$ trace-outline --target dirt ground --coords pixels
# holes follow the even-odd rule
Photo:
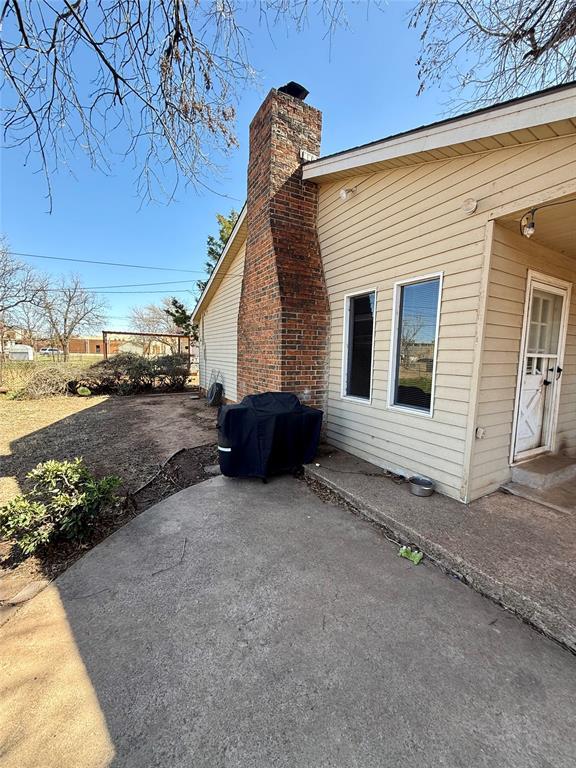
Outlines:
[[[116,474],[123,480],[120,491],[123,501],[100,520],[91,537],[82,547],[60,543],[39,556],[20,561],[14,558],[9,542],[0,542],[0,601],[9,599],[32,581],[54,578],[86,551],[137,514],[168,495],[208,477],[204,467],[217,463],[216,436],[216,410],[188,393],[121,397],[59,397],[35,401],[15,401],[0,399],[0,450],[2,471],[0,479],[0,505],[24,490],[26,473],[39,463],[50,458],[65,459],[83,456],[87,464],[97,475]]]
[[[0,400],[0,454],[2,458],[2,477],[0,481],[0,505],[20,492],[25,475],[40,462],[50,458],[67,459],[82,455],[89,467],[98,474],[117,474],[123,479],[123,492],[133,492],[147,481],[164,461],[177,450],[215,442],[216,411],[207,407],[203,400],[195,399],[188,393],[121,397],[57,397],[34,401]]]

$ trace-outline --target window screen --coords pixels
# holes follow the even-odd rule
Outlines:
[[[399,286],[399,307],[396,342],[396,363],[394,381],[394,404],[408,407],[430,413],[434,363],[437,342],[436,335],[440,282],[439,277],[430,280]]]
[[[370,398],[371,388],[372,353],[374,325],[375,292],[364,294],[348,298],[348,353],[346,373],[346,395],[368,399]]]

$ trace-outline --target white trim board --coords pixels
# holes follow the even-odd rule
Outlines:
[[[429,151],[531,128],[535,126],[576,118],[576,85],[525,98],[450,120],[418,128],[408,132],[307,163],[303,168],[303,179],[318,179],[331,174],[347,171],[405,156]]]

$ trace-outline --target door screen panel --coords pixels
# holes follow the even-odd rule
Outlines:
[[[527,354],[557,354],[562,314],[563,296],[535,289],[533,293],[530,317],[530,323]]]

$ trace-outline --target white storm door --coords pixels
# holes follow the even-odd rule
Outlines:
[[[555,419],[565,338],[566,314],[568,299],[568,288],[531,279],[528,286],[528,303],[523,336],[523,345],[517,402],[514,461],[554,448]]]

